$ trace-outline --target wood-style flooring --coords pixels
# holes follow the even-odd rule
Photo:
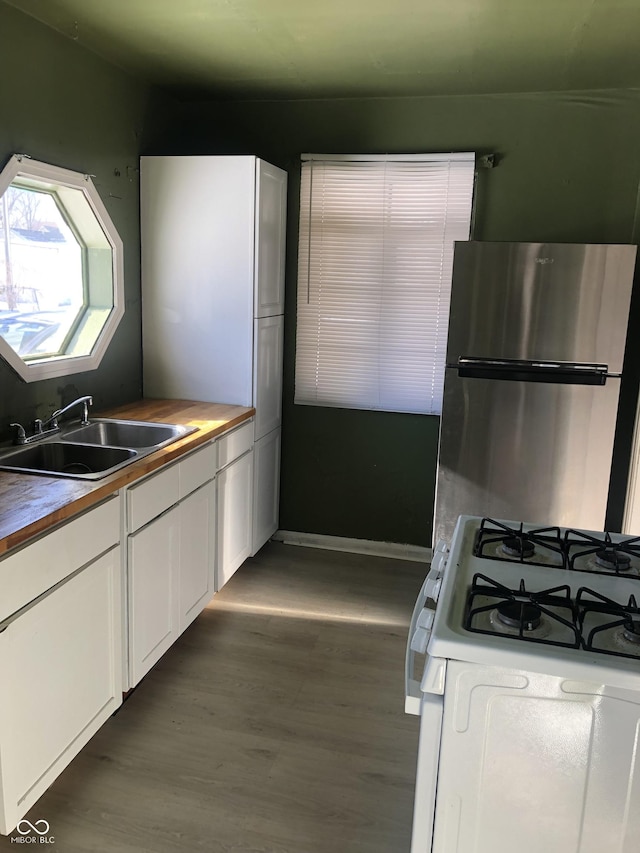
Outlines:
[[[423,564],[270,543],[244,565],[27,815],[31,822],[46,818],[58,853],[296,853],[405,853],[409,852],[419,720],[403,713],[404,648],[413,604],[427,568]],[[27,848],[0,837],[0,851]]]

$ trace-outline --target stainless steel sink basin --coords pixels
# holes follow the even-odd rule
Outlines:
[[[132,421],[113,419],[93,419],[87,426],[75,426],[65,430],[62,435],[62,439],[78,443],[136,449],[153,447],[158,448],[174,441],[194,431],[194,428],[179,425]]]
[[[91,480],[100,479],[197,430],[197,427],[115,419],[92,419],[88,425],[66,426],[52,438],[38,439],[31,444],[0,453],[0,470]]]
[[[124,448],[95,446],[54,440],[50,440],[15,450],[0,457],[0,468],[25,473],[36,473],[49,475],[87,479],[98,479],[128,464],[138,456],[135,450]]]

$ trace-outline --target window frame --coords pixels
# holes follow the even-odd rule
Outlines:
[[[54,195],[57,188],[81,191],[97,225],[100,229],[111,252],[111,276],[112,304],[88,353],[76,355],[72,352],[39,354],[35,356],[21,357],[0,335],[0,355],[26,383],[94,370],[98,367],[124,313],[125,309],[123,243],[89,175],[35,160],[23,154],[13,154],[0,174],[0,199],[14,181],[24,182],[23,188],[28,189],[30,182],[36,185],[32,189]],[[84,295],[83,307],[76,316],[63,344],[68,348],[78,329],[92,307],[91,296],[92,284],[88,269],[88,248],[82,226],[78,225],[64,198],[53,199],[81,245]],[[106,278],[92,286],[97,290],[102,286],[109,286]],[[107,307],[95,302],[92,306],[103,310]]]

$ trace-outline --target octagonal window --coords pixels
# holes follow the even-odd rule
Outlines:
[[[98,366],[124,310],[122,263],[122,242],[89,176],[37,162],[21,155],[14,155],[0,175],[0,355],[27,381],[91,370]]]

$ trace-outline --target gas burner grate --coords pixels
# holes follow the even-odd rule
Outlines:
[[[522,578],[518,590],[513,590],[478,572],[474,577],[467,599],[463,624],[465,629],[473,632],[497,636],[501,636],[501,630],[485,626],[487,616],[496,611],[498,620],[512,629],[511,637],[528,642],[574,648],[580,647],[582,641],[569,585],[562,585],[537,592],[528,592]],[[566,639],[556,639],[546,636],[536,636],[535,632],[544,618],[551,627],[558,627]]]
[[[593,535],[579,530],[567,529],[563,535],[559,527],[538,528],[525,530],[523,522],[516,526],[511,526],[490,518],[483,518],[476,533],[473,549],[474,556],[490,560],[551,568],[565,569],[607,576],[618,575],[640,580],[640,537],[628,537],[615,543],[610,534]]]
[[[640,537],[627,538],[619,542],[614,542],[609,533],[605,533],[600,536],[594,536],[582,531],[569,529],[565,532],[564,543],[564,548],[568,561],[568,569],[577,570],[576,561],[593,555],[594,559],[591,571],[597,574],[610,575],[623,575],[637,577],[639,576],[630,572],[632,565],[631,558],[640,559]]]
[[[530,565],[549,566],[548,553],[552,552],[561,568],[565,566],[566,559],[560,527],[550,527],[525,530],[522,522],[516,528],[490,518],[483,518],[477,533],[474,548],[474,556],[500,561],[518,562]]]
[[[588,651],[636,659],[640,658],[640,611],[635,596],[631,595],[626,605],[621,604],[589,588],[581,587],[575,600],[578,614],[578,623],[582,639],[583,648]]]

